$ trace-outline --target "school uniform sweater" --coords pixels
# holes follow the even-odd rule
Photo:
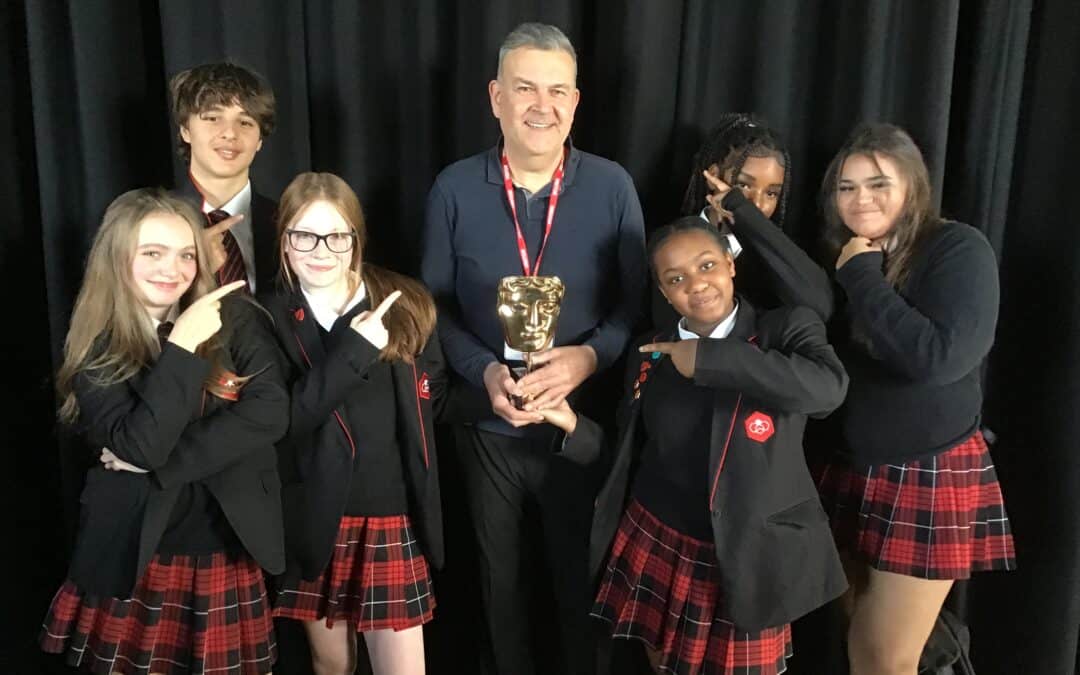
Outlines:
[[[554,346],[586,345],[595,349],[598,371],[577,390],[585,395],[622,353],[637,322],[648,276],[645,254],[643,218],[632,180],[620,165],[568,145],[564,179],[553,224],[538,274],[559,276],[566,288],[554,337]],[[500,145],[445,167],[436,179],[428,196],[420,276],[430,289],[439,311],[439,335],[450,367],[483,393],[483,371],[493,361],[505,361],[504,336],[496,311],[497,286],[503,276],[523,274],[513,221],[505,192],[500,161]],[[529,260],[535,262],[543,244],[547,209],[552,187],[550,183],[534,194],[516,187],[514,197]],[[516,438],[545,433],[536,427],[514,428],[489,410],[477,424],[478,428]]]
[[[858,465],[907,462],[948,450],[974,434],[979,428],[983,398],[979,370],[994,341],[1000,294],[995,254],[986,238],[971,225],[946,221],[929,236],[915,256],[907,279],[896,290],[885,278],[883,253],[875,252],[854,256],[835,275],[847,298],[846,311],[837,313],[830,336],[851,379],[844,406],[834,415],[843,439],[837,449]]]

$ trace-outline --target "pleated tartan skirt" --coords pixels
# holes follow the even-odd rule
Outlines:
[[[608,623],[613,638],[638,639],[661,654],[661,670],[682,675],[776,675],[785,671],[792,652],[790,624],[751,633],[737,630],[733,624],[721,618],[723,603],[713,542],[691,538],[665,525],[633,499],[623,515],[591,614]]]
[[[343,620],[360,632],[386,629],[401,630],[424,624],[432,619],[435,603],[428,565],[406,515],[381,517],[345,516],[341,519],[333,553],[326,570],[315,580],[285,580],[275,600],[274,616],[305,621],[325,620],[327,628]]]
[[[980,432],[956,446],[928,459],[900,464],[882,464],[859,469],[839,461],[815,468],[818,488],[839,549],[881,571],[934,580],[967,579],[972,572],[1014,569],[1016,564],[1013,539],[1003,497],[989,451]]]
[[[86,595],[70,581],[65,582],[54,597],[43,624],[39,643],[46,652],[64,653],[68,664],[103,674],[203,674],[252,675],[270,673],[277,654],[270,607],[261,569],[247,553],[221,553],[201,555],[155,555],[129,599],[101,598]]]

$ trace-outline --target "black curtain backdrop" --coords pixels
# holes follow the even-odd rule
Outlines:
[[[277,94],[279,125],[258,156],[252,176],[260,191],[276,196],[295,173],[311,169],[338,172],[356,189],[370,216],[373,258],[407,273],[416,272],[424,199],[435,174],[449,162],[493,145],[499,134],[485,94],[501,39],[519,21],[540,20],[561,26],[577,47],[582,98],[572,136],[578,147],[619,161],[634,177],[651,228],[676,215],[695,147],[721,112],[752,110],[763,114],[789,140],[795,177],[787,231],[804,245],[812,245],[819,229],[817,191],[825,164],[850,128],[861,120],[885,120],[905,126],[922,146],[947,215],[974,224],[988,235],[1002,261],[1002,322],[989,370],[987,423],[1000,435],[994,451],[1016,532],[1020,570],[976,579],[964,589],[978,673],[1074,673],[1080,632],[1080,453],[1073,451],[1080,432],[1080,232],[1065,214],[1080,133],[1070,121],[1080,118],[1080,9],[1072,0],[864,1],[785,0],[435,1],[80,0],[0,2],[0,193],[5,204],[0,257],[9,287],[2,344],[9,367],[4,503],[13,523],[5,535],[17,600],[9,606],[3,672],[47,673],[58,661],[36,658],[34,644],[41,617],[65,570],[84,467],[54,430],[52,379],[89,243],[106,205],[123,190],[146,185],[172,185],[186,173],[174,154],[166,85],[170,74],[198,63],[232,58],[268,77]],[[428,659],[432,672],[474,672],[470,584],[441,584],[442,621],[431,625]],[[812,647],[796,652],[792,673],[825,673]],[[451,544],[450,575],[470,564],[461,536]],[[452,458],[443,479],[451,502],[455,499]],[[278,673],[302,672],[297,659],[279,665]]]

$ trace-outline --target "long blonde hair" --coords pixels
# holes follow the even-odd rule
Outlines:
[[[180,310],[217,286],[205,263],[206,253],[202,236],[203,219],[190,204],[157,188],[130,190],[116,198],[107,209],[88,256],[83,282],[76,300],[64,346],[64,360],[57,377],[57,393],[63,402],[59,414],[61,421],[72,423],[79,417],[79,407],[73,388],[73,379],[84,371],[96,386],[108,386],[125,381],[153,362],[160,352],[159,341],[148,314],[135,290],[132,269],[141,223],[152,214],[170,214],[180,216],[191,227],[197,254],[197,275],[179,303]],[[218,340],[212,339],[200,345],[199,354],[216,355],[220,348]]]
[[[280,276],[289,289],[296,289],[296,284],[287,259],[288,240],[286,232],[299,218],[308,206],[317,201],[324,201],[334,206],[356,235],[350,263],[349,290],[350,296],[363,280],[373,308],[396,289],[403,293],[383,318],[389,334],[389,342],[379,357],[385,361],[399,360],[410,362],[423,350],[435,327],[436,313],[433,299],[427,289],[416,280],[362,261],[362,250],[366,240],[366,223],[358,197],[343,179],[331,173],[306,172],[299,175],[287,186],[280,200],[277,219],[277,232],[281,263]]]

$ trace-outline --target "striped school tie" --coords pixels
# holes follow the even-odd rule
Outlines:
[[[246,267],[236,238],[230,231],[223,232],[223,243],[226,254],[226,261],[216,274],[219,285],[223,286],[234,281],[241,280],[248,282]],[[207,213],[208,226],[215,225],[231,216],[226,210],[216,209]]]

